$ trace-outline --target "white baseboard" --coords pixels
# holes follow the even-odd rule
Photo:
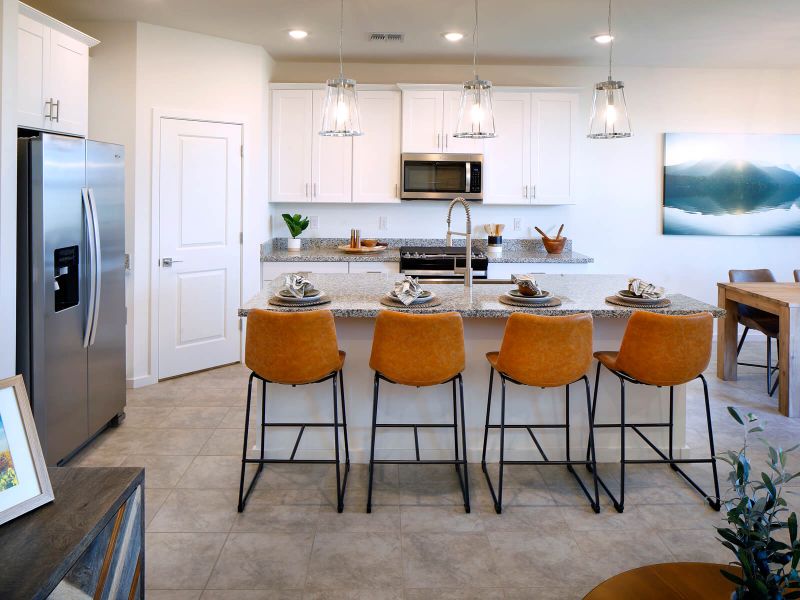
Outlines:
[[[146,376],[142,376],[131,378],[126,378],[126,385],[128,389],[144,387],[150,385],[156,384],[158,382],[156,376],[147,375]]]

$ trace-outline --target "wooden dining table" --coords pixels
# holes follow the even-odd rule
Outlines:
[[[647,565],[617,575],[603,582],[585,596],[585,600],[730,600],[732,592],[736,589],[735,585],[721,575],[720,571],[724,569],[741,577],[741,568],[733,566],[709,563],[683,562]]]
[[[738,303],[744,304],[779,316],[778,357],[779,377],[778,408],[783,415],[796,418],[800,416],[800,283],[757,282],[737,283],[718,282],[719,307],[726,309],[726,316],[718,321],[717,375],[721,380],[732,381],[737,380]]]

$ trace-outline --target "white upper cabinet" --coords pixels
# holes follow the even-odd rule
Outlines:
[[[497,138],[488,140],[485,147],[484,204],[528,204],[535,205],[572,203],[572,167],[577,111],[577,95],[568,93],[503,91],[494,93],[494,110]]]
[[[497,137],[487,141],[484,163],[484,204],[530,204],[531,129],[530,125],[531,109],[531,93],[495,92],[493,96],[493,107]]]
[[[319,131],[322,121],[322,111],[325,94],[324,90],[314,90],[313,95],[312,150],[312,174],[311,197],[312,202],[350,202],[352,198],[352,173],[353,137],[339,137],[319,136]]]
[[[399,91],[363,91],[358,94],[361,124],[365,135],[353,138],[353,202],[376,203],[399,202],[400,157],[401,149],[401,96]]]
[[[460,138],[454,138],[457,128],[460,104],[462,91],[444,91],[443,144],[443,151],[447,153],[459,153],[480,154],[484,153],[485,144],[491,144],[492,140]]]
[[[402,92],[402,151],[408,153],[438,153],[443,152],[443,134],[444,96],[442,90],[411,90]]]
[[[98,41],[21,3],[18,21],[18,60],[17,121],[19,126],[83,136],[88,134],[88,79],[89,47],[96,45]]]
[[[563,204],[572,202],[572,167],[573,141],[575,136],[577,112],[577,97],[573,94],[541,93],[532,93],[531,173],[533,189],[531,194],[532,204]]]
[[[271,200],[277,202],[307,202],[312,200],[312,170],[313,112],[312,90],[276,90],[272,92],[271,165]]]

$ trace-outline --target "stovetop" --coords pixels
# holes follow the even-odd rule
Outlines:
[[[400,251],[401,259],[446,259],[449,261],[453,257],[466,255],[466,247],[428,246],[401,246]],[[472,248],[472,258],[484,259],[486,256],[483,252]]]

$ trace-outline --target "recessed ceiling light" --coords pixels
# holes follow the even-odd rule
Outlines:
[[[289,34],[293,39],[300,40],[305,38],[308,36],[308,32],[304,30],[291,30],[290,32],[289,30]]]
[[[607,44],[614,40],[614,36],[607,33],[603,33],[605,34],[600,34],[592,36],[592,40],[599,44]]]
[[[444,38],[449,41],[452,42],[457,42],[461,40],[464,36],[462,33],[456,32],[449,32],[444,34]]]

